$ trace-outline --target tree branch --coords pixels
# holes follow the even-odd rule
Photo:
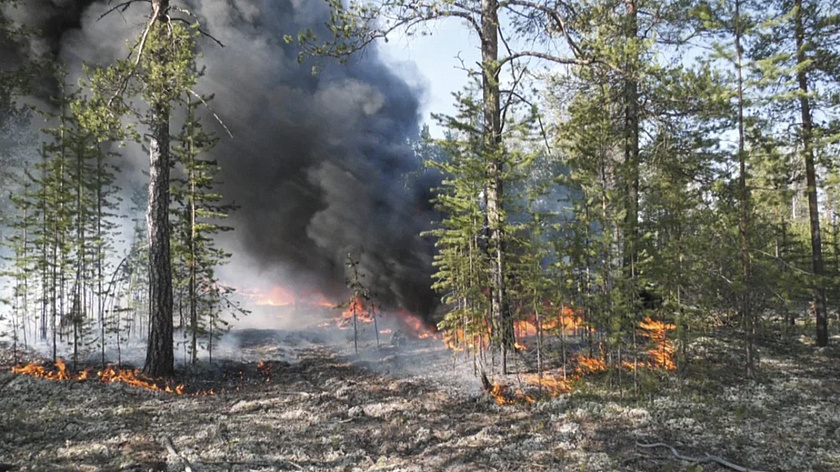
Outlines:
[[[756,469],[747,468],[733,463],[725,459],[707,453],[704,457],[697,458],[683,455],[678,452],[674,447],[664,443],[657,443],[647,444],[636,442],[637,447],[650,449],[652,448],[663,447],[668,448],[677,459],[696,464],[699,463],[703,463],[714,462],[724,467],[740,472],[763,472]]]
[[[595,62],[586,59],[563,57],[547,53],[536,51],[521,51],[503,58],[499,62],[499,67],[503,66],[506,63],[519,58],[528,57],[532,57],[541,59],[560,64],[575,65],[579,65],[583,66],[592,64]]]
[[[111,108],[113,101],[124,93],[129,81],[135,74],[143,54],[148,36],[151,30],[157,22],[160,12],[159,5],[153,4],[153,11],[150,19],[142,35],[137,52],[137,56],[131,69],[123,78],[113,96],[107,101],[107,108]]]
[[[191,89],[187,91],[193,96],[202,102],[202,103],[212,114],[216,120],[225,130],[229,137],[234,138],[231,132],[220,117],[204,98]]]
[[[97,18],[97,21],[101,20],[107,16],[115,11],[120,10],[120,14],[124,12],[133,4],[139,2],[150,3],[150,0],[129,0],[124,2],[123,2],[112,8],[111,8],[102,14]]]

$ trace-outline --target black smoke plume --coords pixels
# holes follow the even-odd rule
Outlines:
[[[233,217],[232,249],[247,253],[224,273],[235,282],[262,278],[267,284],[280,283],[300,294],[317,293],[336,299],[345,293],[345,258],[349,252],[360,259],[366,282],[383,303],[428,316],[434,299],[430,286],[432,245],[420,235],[433,218],[428,189],[435,184],[413,153],[410,143],[418,134],[420,90],[412,89],[380,60],[374,47],[366,50],[342,65],[326,59],[298,61],[298,49],[284,41],[284,35],[293,35],[308,28],[323,36],[330,11],[320,0],[191,0],[181,3],[201,20],[202,27],[225,45],[223,49],[207,38],[201,42],[201,65],[207,67],[199,92],[216,94],[213,106],[235,137],[224,137],[213,153],[223,167],[223,194],[241,207]],[[138,2],[125,11],[98,18],[111,6],[107,2],[27,0],[12,15],[34,22],[47,33],[36,45],[38,54],[53,54],[62,59],[77,77],[83,63],[104,65],[127,54],[126,43],[142,30],[149,11],[148,3]],[[138,151],[131,159],[139,181],[146,157]],[[311,72],[314,64],[323,68],[316,76]]]

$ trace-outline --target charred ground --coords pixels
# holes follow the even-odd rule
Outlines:
[[[833,398],[840,389],[836,350],[817,351],[793,337],[787,343],[763,346],[762,379],[747,384],[731,366],[738,355],[726,341],[715,337],[698,338],[690,346],[696,360],[682,373],[651,372],[642,379],[640,393],[605,388],[610,374],[604,373],[577,384],[574,393],[532,405],[497,406],[479,386],[470,365],[453,357],[433,339],[410,341],[404,348],[365,346],[362,358],[351,356],[347,344],[329,342],[316,336],[253,330],[240,337],[239,356],[180,373],[187,394],[181,396],[95,381],[53,381],[10,373],[11,351],[4,349],[0,379],[0,469],[20,471],[147,471],[151,470],[238,471],[326,470],[333,471],[410,471],[453,470],[460,471],[702,470],[677,459],[665,448],[643,449],[635,443],[665,442],[674,446],[683,454],[702,458],[707,452],[757,470],[788,471],[831,471],[840,467],[840,408]],[[704,463],[702,471],[727,470],[714,463]],[[515,386],[517,374],[501,380]]]

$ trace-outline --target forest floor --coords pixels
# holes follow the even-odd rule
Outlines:
[[[682,373],[650,372],[639,377],[639,392],[606,388],[608,373],[579,384],[573,393],[535,404],[498,406],[481,389],[469,363],[455,360],[433,340],[410,341],[403,349],[364,346],[365,352],[377,352],[362,359],[348,353],[348,348],[280,331],[253,331],[239,335],[238,357],[180,373],[186,386],[184,395],[161,393],[116,383],[105,384],[97,381],[55,381],[10,373],[11,351],[0,347],[0,471],[327,471],[705,471],[728,470],[714,461],[697,464],[677,459],[667,447],[643,448],[636,443],[667,443],[683,455],[703,458],[708,453],[756,471],[840,471],[840,339],[833,337],[834,347],[816,350],[805,338],[790,337],[761,346],[761,369],[757,380],[743,380],[736,349],[718,337],[700,337],[690,343],[695,361]],[[195,396],[195,392],[214,388],[214,395]]]

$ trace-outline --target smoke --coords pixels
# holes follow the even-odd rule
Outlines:
[[[418,134],[420,90],[412,88],[385,66],[373,47],[354,57],[345,65],[320,59],[321,72],[312,76],[312,59],[298,63],[298,50],[282,38],[310,28],[322,36],[329,13],[326,3],[314,0],[189,0],[182,3],[200,18],[202,27],[225,45],[223,49],[207,38],[201,41],[201,65],[207,68],[198,93],[215,93],[213,106],[235,137],[223,138],[212,154],[222,164],[223,195],[241,207],[230,221],[236,230],[225,237],[225,244],[238,254],[233,265],[222,272],[228,281],[240,285],[256,281],[268,285],[281,283],[300,295],[318,293],[336,300],[345,294],[345,259],[349,252],[359,259],[365,282],[383,303],[428,316],[434,299],[430,286],[432,242],[419,236],[432,220],[428,189],[435,184],[413,153],[409,142]],[[31,46],[39,54],[55,54],[66,63],[72,78],[81,76],[81,63],[106,64],[127,54],[126,43],[141,31],[148,15],[148,4],[140,2],[100,20],[100,16],[110,7],[105,1],[29,0],[20,4],[13,14],[48,30],[44,38]],[[146,157],[139,149],[130,152],[128,169],[139,182]],[[220,133],[222,128],[206,119]]]

